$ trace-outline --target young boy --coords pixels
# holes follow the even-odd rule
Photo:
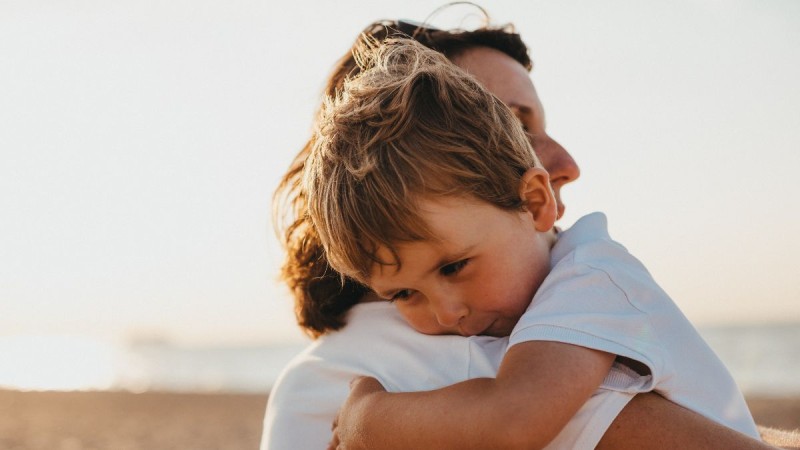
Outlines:
[[[345,84],[343,92],[322,109],[315,145],[306,164],[305,183],[310,213],[333,268],[367,285],[380,296],[394,302],[407,321],[421,333],[510,336],[509,347],[495,379],[474,379],[432,392],[389,394],[367,381],[358,381],[340,417],[332,446],[343,440],[348,448],[544,448],[600,385],[627,389],[626,378],[608,370],[615,362],[650,380],[642,390],[655,390],[676,403],[758,439],[756,428],[742,396],[727,371],[666,294],[657,286],[643,266],[607,235],[605,217],[598,213],[582,218],[570,230],[555,234],[556,204],[546,172],[540,166],[520,125],[504,105],[441,55],[412,41],[397,40],[366,48],[359,58],[365,70]]]

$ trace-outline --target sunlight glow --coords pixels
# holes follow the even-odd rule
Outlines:
[[[70,336],[14,336],[0,337],[0,387],[4,388],[26,390],[98,390],[109,389],[114,383],[116,353],[113,345],[86,338]]]

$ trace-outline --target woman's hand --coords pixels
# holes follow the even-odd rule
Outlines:
[[[350,394],[338,412],[332,426],[333,436],[327,450],[357,450],[374,448],[376,443],[367,442],[362,432],[362,424],[370,412],[369,401],[387,392],[385,388],[374,378],[364,376],[353,378],[350,384]]]

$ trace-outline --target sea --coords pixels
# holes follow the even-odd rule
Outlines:
[[[298,341],[241,346],[181,346],[158,340],[141,340],[123,343],[113,343],[76,337],[52,336],[13,336],[0,338],[0,388],[26,390],[101,390],[193,392],[268,393],[283,367],[309,343]],[[700,332],[728,368],[744,393],[751,395],[800,395],[800,322],[789,324],[717,326],[699,328]]]

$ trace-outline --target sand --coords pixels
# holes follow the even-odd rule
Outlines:
[[[148,393],[139,394],[116,392],[21,392],[0,390],[0,450],[13,450],[146,449],[150,450],[169,449],[257,449],[261,432],[261,424],[267,399],[266,395]],[[750,397],[748,401],[758,424],[785,429],[800,429],[800,396],[794,397]]]
[[[30,392],[0,391],[0,449],[7,450],[149,449],[258,449],[267,395],[255,395],[148,393],[138,394],[115,392]]]

